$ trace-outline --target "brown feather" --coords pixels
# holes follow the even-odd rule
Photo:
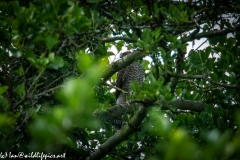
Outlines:
[[[122,87],[124,83],[124,81],[123,76],[126,68],[124,68],[120,70],[117,75],[116,86],[117,87],[121,89],[122,89]],[[116,90],[115,95],[116,99],[117,99],[121,92],[122,91]]]
[[[134,62],[122,69],[118,72],[116,82],[116,87],[117,87],[129,93],[128,94],[124,93],[121,93],[121,91],[117,90],[116,90],[115,94],[116,98],[116,104],[119,104],[127,102],[127,94],[128,96],[131,89],[130,87],[130,83],[134,81],[135,79],[141,86],[143,81],[144,75],[144,70],[140,63],[138,62]],[[116,130],[118,130],[121,128],[122,124],[122,116],[120,115],[116,117],[113,125],[114,125]],[[121,58],[129,53],[131,52],[123,52]]]

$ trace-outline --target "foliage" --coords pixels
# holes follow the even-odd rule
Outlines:
[[[112,62],[113,48],[119,53],[124,50],[139,51],[152,60],[139,60],[146,71],[145,80],[141,86],[135,82],[131,83],[132,91],[131,101],[141,101],[148,109],[148,113],[143,119],[141,126],[136,126],[136,132],[128,136],[127,140],[107,151],[104,159],[192,159],[240,159],[240,134],[239,130],[240,124],[240,93],[240,4],[233,0],[221,1],[210,1],[206,0],[194,1],[190,0],[182,2],[165,0],[153,1],[143,1],[77,0],[32,0],[15,0],[10,2],[0,1],[0,8],[0,138],[0,152],[23,152],[66,153],[66,159],[86,159],[97,148],[116,133],[111,121],[107,116],[99,120],[93,114],[96,109],[105,110],[115,104],[114,94],[111,89],[116,79],[116,72],[125,66],[122,61]],[[159,104],[163,101],[170,102],[175,99],[183,99],[192,101],[193,108],[196,101],[202,101],[208,105],[203,112],[195,112],[190,110],[181,110],[171,107],[167,110],[162,110]],[[126,123],[134,113],[122,115]],[[104,81],[106,73],[111,73],[111,78]],[[195,47],[189,51],[189,42]],[[201,47],[205,40],[208,45]],[[110,63],[117,64],[115,68]]]

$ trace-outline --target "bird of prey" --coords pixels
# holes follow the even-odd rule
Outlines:
[[[117,75],[116,86],[117,87],[127,92],[129,92],[126,94],[118,90],[117,89],[115,94],[116,98],[116,104],[126,103],[127,101],[127,95],[128,93],[128,96],[131,88],[130,87],[130,83],[134,81],[135,79],[141,86],[144,78],[144,72],[145,72],[143,68],[139,62],[132,62],[132,63],[119,71]],[[121,128],[122,124],[122,120],[121,116],[118,116],[115,120],[114,125],[116,130],[118,130]],[[127,55],[132,53],[129,51],[125,52],[120,55],[120,58],[122,58]]]

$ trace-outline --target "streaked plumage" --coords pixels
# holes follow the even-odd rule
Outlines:
[[[135,79],[141,86],[144,78],[144,70],[140,63],[138,62],[134,62],[132,63],[126,67],[120,70],[117,75],[116,86],[117,87],[129,93],[131,88],[130,87],[130,83],[134,81]],[[125,103],[127,100],[127,95],[118,90],[116,90],[116,104],[118,104]],[[116,118],[115,124],[114,124],[116,129],[120,129],[122,124],[122,120],[121,116],[120,116]],[[128,54],[132,54],[129,51],[127,52],[122,53],[121,58]]]

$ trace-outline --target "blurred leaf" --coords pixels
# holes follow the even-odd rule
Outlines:
[[[16,92],[18,95],[19,96],[22,98],[25,96],[25,86],[26,85],[22,84],[21,85],[17,87]]]
[[[153,39],[152,41],[152,33],[149,28],[145,28],[147,29],[144,29],[141,36],[145,43],[149,44],[152,43]]]
[[[219,43],[223,44],[226,40],[226,36],[225,35],[223,36],[217,36],[211,37],[208,39],[211,46],[212,44],[213,46],[217,44],[218,43]]]
[[[216,73],[212,73],[211,75],[210,73],[210,77],[215,81],[218,81],[218,75]]]
[[[135,93],[140,92],[140,87],[139,83],[135,80],[136,81],[131,82],[130,86],[133,92],[134,90]]]
[[[161,7],[160,9],[161,13],[167,16],[169,16],[169,12],[168,11],[165,7]]]
[[[199,53],[203,64],[204,63],[207,61],[207,60],[209,56],[211,49],[210,47],[207,47],[205,51],[200,51],[200,53]]]
[[[85,54],[83,51],[80,51],[77,56],[78,64],[78,69],[82,72],[86,71],[92,63],[92,59],[91,59],[90,55]]]
[[[116,45],[115,45],[119,53],[120,50],[121,51],[122,48],[124,44],[124,41],[119,41],[119,43],[118,41]]]
[[[11,52],[13,56],[18,58],[22,56],[22,51],[21,51],[17,49],[13,48],[10,50],[10,54]]]
[[[166,136],[169,132],[171,128],[171,125],[170,120],[166,117],[165,117],[159,112],[153,109],[149,112],[150,118],[144,125],[145,130],[151,134],[151,135],[158,136]]]
[[[54,36],[56,37],[52,37],[50,36],[46,37],[46,45],[49,50],[51,50],[54,46],[55,45],[58,43],[58,39],[59,35]]]
[[[154,35],[155,39],[155,43],[160,41],[163,37],[161,34],[161,28],[159,28],[153,32],[156,33]]]
[[[21,76],[22,74],[23,76],[24,70],[22,66],[21,65],[16,71],[15,69],[15,73]]]
[[[8,90],[8,86],[0,86],[0,96],[5,92]]]
[[[62,68],[64,66],[64,62],[62,58],[63,57],[56,56],[58,57],[56,57],[51,61],[50,62],[48,65],[49,67],[54,69],[57,70],[60,68]]]
[[[0,128],[1,126],[0,130],[2,131],[2,127],[4,127],[9,126],[14,124],[16,120],[13,115],[4,114],[0,114]]]
[[[50,54],[49,52],[48,58],[50,62],[53,61],[54,61],[55,55],[52,51]]]
[[[209,69],[207,70],[213,71],[214,62],[215,58],[208,58],[207,62],[206,63],[206,67]]]

